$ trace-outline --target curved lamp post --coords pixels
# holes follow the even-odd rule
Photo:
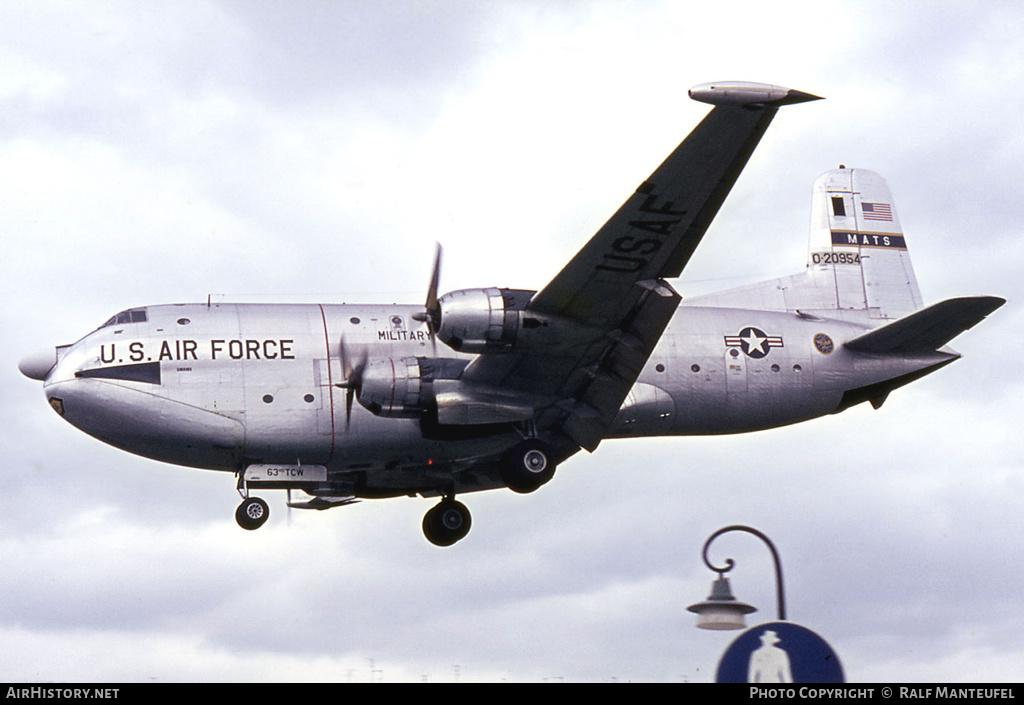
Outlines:
[[[724,567],[717,567],[708,560],[708,547],[720,535],[734,531],[742,531],[758,537],[768,546],[774,560],[778,601],[778,617],[780,621],[786,621],[785,603],[781,564],[777,550],[768,537],[759,531],[750,527],[741,525],[732,525],[720,529],[711,535],[704,544],[703,559],[708,568],[718,573],[719,577],[713,582],[711,594],[705,601],[689,606],[688,610],[698,615],[698,628],[717,630],[742,629],[745,625],[744,616],[756,610],[753,606],[739,601],[734,597],[725,574],[733,568],[735,564],[731,558],[727,559]]]

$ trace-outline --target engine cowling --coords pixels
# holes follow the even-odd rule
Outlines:
[[[369,360],[361,370],[357,398],[360,404],[379,417],[417,418],[434,406],[433,381],[444,379],[457,379],[468,362],[461,360],[437,358],[406,357],[401,359],[387,358]]]
[[[448,293],[438,299],[441,317],[436,336],[456,351],[471,353],[495,352],[510,349],[515,343],[520,327],[519,311],[523,310],[535,292],[522,290],[492,288],[459,290]]]
[[[428,413],[438,424],[459,426],[504,423],[527,420],[533,416],[534,408],[529,402],[511,394],[465,385],[459,378],[469,361],[450,358],[407,357],[398,359],[388,358],[370,360],[361,368],[356,396],[360,404],[377,416],[396,418],[418,418]]]
[[[389,358],[372,360],[367,363],[361,374],[360,388],[357,395],[358,402],[376,415],[391,417],[413,418],[419,416],[426,408],[426,401],[423,397],[419,360],[414,357],[397,359]]]

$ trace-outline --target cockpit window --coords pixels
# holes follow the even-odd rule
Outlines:
[[[147,314],[145,308],[137,308],[120,312],[104,323],[100,328],[116,325],[134,323],[147,322]]]

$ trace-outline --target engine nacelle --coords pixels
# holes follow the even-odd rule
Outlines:
[[[419,360],[413,356],[399,359],[388,358],[371,360],[366,365],[361,374],[361,383],[357,397],[358,401],[375,415],[388,417],[415,418],[425,411],[429,400],[424,398]]]
[[[390,358],[369,360],[361,371],[357,398],[360,404],[379,417],[417,418],[434,406],[433,381],[440,379],[457,379],[468,362],[460,360],[406,357],[398,359]]]
[[[360,404],[377,416],[396,418],[417,418],[429,413],[438,424],[459,426],[504,423],[527,420],[533,417],[534,409],[531,404],[515,395],[496,390],[467,386],[459,378],[469,361],[450,358],[407,357],[399,359],[387,358],[368,361],[361,370],[357,398]]]
[[[509,289],[488,288],[459,290],[447,293],[438,300],[441,313],[437,337],[458,352],[479,353],[507,350],[514,345],[520,326],[520,310],[524,309],[535,292]]]

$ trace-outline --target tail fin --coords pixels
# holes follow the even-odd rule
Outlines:
[[[836,309],[867,310],[871,318],[896,319],[922,307],[921,296],[888,185],[879,175],[869,171],[841,166],[820,176],[814,184],[808,266],[818,287],[834,288]]]

